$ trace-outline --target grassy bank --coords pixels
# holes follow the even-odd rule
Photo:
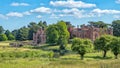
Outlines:
[[[48,56],[50,55],[52,51],[56,53],[58,52],[58,50],[59,46],[54,46],[42,45],[38,47],[31,46],[27,46],[27,45],[23,47],[19,48],[10,47],[9,44],[9,42],[0,42],[0,56],[1,54],[1,53],[6,55],[7,54],[6,58],[5,56],[0,57],[0,68],[119,68],[120,66],[120,59],[115,60],[114,57],[114,55],[109,51],[107,54],[107,58],[103,59],[102,56],[102,52],[87,53],[84,60],[80,60],[80,56],[79,55],[75,53],[70,50],[71,49],[70,46],[72,45],[68,45],[67,47],[67,51],[65,56],[60,56],[56,58],[52,58]],[[19,54],[24,54],[18,57],[15,56]],[[12,56],[8,56],[12,54],[13,56],[11,57]],[[25,56],[27,55],[27,57],[23,57]],[[17,54],[15,54],[16,52]]]

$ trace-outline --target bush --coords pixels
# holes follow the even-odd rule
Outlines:
[[[4,41],[8,40],[7,36],[4,34],[0,34],[0,41]]]
[[[18,52],[20,51],[13,52],[15,51],[8,52],[4,52],[0,53],[0,57],[3,58],[7,58],[5,57],[10,58],[38,58],[42,57],[46,58],[50,57],[48,58],[52,58],[54,54],[53,52],[43,52],[39,50],[40,51],[28,51]]]

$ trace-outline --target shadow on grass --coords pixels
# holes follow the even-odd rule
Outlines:
[[[85,58],[89,58],[98,59],[104,60],[105,59],[111,59],[113,57],[106,57],[104,58],[100,56],[85,56]]]
[[[54,46],[46,45],[42,45],[44,46],[35,46],[30,48],[33,49],[40,49],[46,51],[48,51],[59,52],[59,49],[55,48],[49,48]]]

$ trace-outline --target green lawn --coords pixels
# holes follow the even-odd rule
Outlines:
[[[36,51],[40,52],[41,56],[42,54],[43,56],[37,57],[31,57],[23,58],[25,57],[15,58],[6,57],[4,58],[5,57],[0,57],[0,68],[119,68],[120,66],[120,59],[115,59],[114,60],[114,55],[109,51],[107,55],[107,58],[105,59],[102,58],[102,52],[87,53],[84,60],[80,60],[80,56],[74,52],[73,52],[69,49],[71,49],[70,45],[67,46],[67,52],[65,56],[61,56],[57,58],[53,58],[45,57],[44,56],[44,54],[49,53],[51,51],[53,51],[57,53],[58,51],[59,46],[49,46],[46,44],[47,45],[43,45],[36,47],[30,46],[26,46],[19,48],[10,47],[9,45],[9,41],[7,42],[0,42],[0,53],[13,52],[13,51],[16,52],[22,52],[24,53],[26,51],[33,51],[38,52]],[[120,58],[120,56],[118,57]]]

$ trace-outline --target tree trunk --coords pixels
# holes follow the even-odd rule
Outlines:
[[[114,53],[115,57],[115,59],[118,59],[118,53]]]
[[[65,53],[65,49],[64,45],[60,45],[60,49],[59,47],[60,51],[60,55],[63,56]]]
[[[84,58],[84,54],[81,54],[81,60],[85,59]]]
[[[103,58],[107,57],[106,56],[107,51],[104,50]]]

